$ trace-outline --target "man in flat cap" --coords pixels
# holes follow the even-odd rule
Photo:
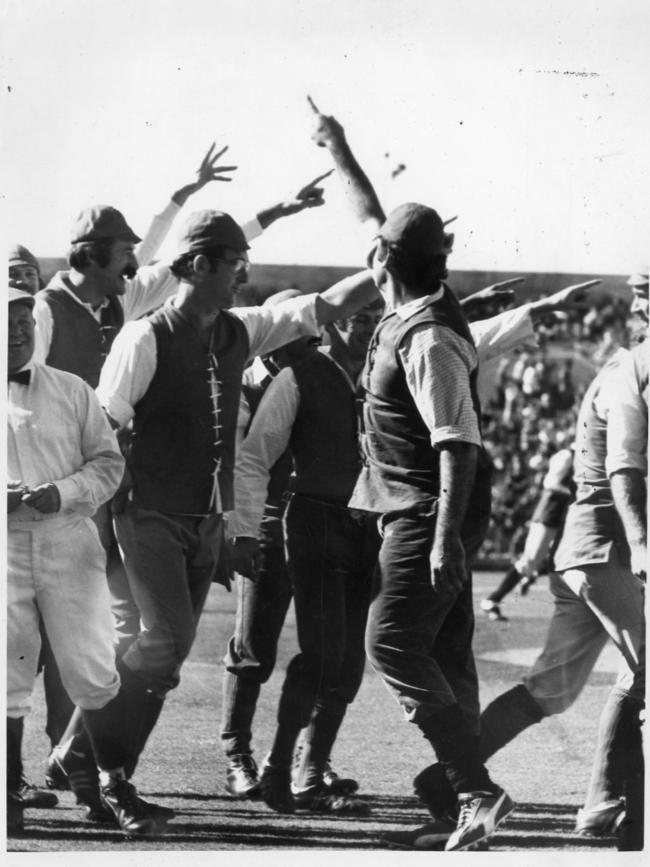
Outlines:
[[[69,257],[70,270],[56,274],[46,289],[38,294],[34,314],[36,321],[36,357],[51,366],[77,374],[93,387],[97,386],[102,366],[115,337],[125,322],[136,319],[160,306],[178,288],[177,279],[166,263],[147,265],[168,231],[171,220],[188,198],[213,180],[229,181],[223,173],[234,171],[235,167],[216,165],[226,148],[215,154],[213,144],[199,167],[196,181],[178,189],[164,212],[156,217],[144,241],[135,249],[140,240],[119,210],[106,204],[83,209],[72,229]],[[88,776],[73,758],[73,754],[89,754],[80,713],[74,713],[64,694],[53,686],[49,691],[48,712],[48,733],[56,746],[48,763],[48,784],[65,785],[60,773],[67,774],[78,798],[89,806],[92,818],[97,803],[95,775],[91,764],[87,764]],[[139,628],[139,615],[124,572],[113,531],[110,502],[97,511],[95,518],[108,558],[108,578],[118,637],[117,653],[130,641]],[[323,204],[323,191],[318,185],[320,176],[292,195],[261,211],[242,228],[249,239],[258,235],[276,220]],[[47,642],[44,638],[46,683],[56,683],[54,664],[47,665]]]
[[[172,220],[189,197],[214,180],[230,180],[225,174],[236,167],[216,165],[225,149],[214,155],[214,144],[201,162],[196,180],[176,190],[164,211],[155,216],[142,243],[119,210],[106,204],[83,209],[72,228],[69,256],[70,270],[56,273],[46,289],[37,294],[34,307],[35,331],[34,359],[41,363],[79,376],[93,388],[97,387],[101,367],[114,338],[125,320],[139,317],[162,303],[175,290],[175,280],[165,265],[148,266],[169,230]],[[65,755],[68,749],[55,749],[61,742],[81,753],[81,744],[72,741],[82,727],[82,720],[63,688],[46,634],[43,630],[41,658],[47,709],[46,731],[53,748],[47,765],[46,780],[50,787],[67,788]],[[111,504],[107,501],[92,515],[107,553],[107,572],[118,636],[126,629],[134,629],[137,613],[131,599],[111,524]],[[89,803],[84,794],[83,774],[73,774],[76,796],[91,808],[89,815],[94,816],[97,798],[95,793]],[[10,254],[10,275],[17,264],[16,255],[27,261],[23,248],[18,246]],[[92,791],[96,793],[96,774],[86,739],[89,774],[93,780]],[[16,276],[26,276],[24,267]]]
[[[371,663],[395,693],[407,720],[416,724],[437,755],[451,789],[450,803],[426,834],[426,848],[464,849],[486,838],[514,808],[508,796],[491,779],[478,753],[479,709],[477,676],[472,650],[473,616],[470,562],[484,538],[490,515],[490,464],[483,448],[479,424],[480,409],[476,386],[478,367],[474,342],[459,303],[443,281],[447,275],[446,261],[453,241],[436,211],[419,203],[405,203],[385,216],[372,186],[354,158],[338,121],[320,114],[312,102],[316,117],[315,141],[330,151],[358,217],[373,230],[374,239],[367,263],[388,308],[371,341],[362,380],[364,395],[361,424],[362,469],[349,506],[379,514],[382,537],[365,644]]]
[[[41,282],[40,267],[37,259],[25,246],[15,243],[10,246],[9,253],[9,281],[18,288],[35,295],[41,287]]]
[[[230,309],[238,288],[248,280],[248,242],[242,229],[225,213],[209,210],[192,214],[181,235],[171,270],[179,281],[178,293],[163,308],[140,321],[127,324],[117,337],[103,368],[98,389],[99,398],[117,428],[132,425],[133,434],[127,463],[133,482],[124,511],[116,516],[116,531],[143,627],[120,659],[120,673],[141,697],[142,704],[156,703],[159,712],[166,693],[178,684],[180,668],[192,646],[199,617],[214,574],[219,552],[223,513],[232,510],[235,431],[243,370],[248,360],[305,335],[316,335],[320,325],[344,317],[377,296],[368,272],[342,281],[320,295],[306,295],[270,307]],[[138,735],[144,745],[148,732],[143,726]],[[154,714],[148,714],[149,730],[155,723]]]

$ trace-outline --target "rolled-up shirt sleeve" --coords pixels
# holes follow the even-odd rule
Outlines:
[[[280,371],[262,398],[247,435],[238,454],[235,472],[235,510],[229,519],[229,531],[235,536],[258,537],[264,511],[271,468],[288,447],[299,404],[299,391],[292,369],[286,368]]]
[[[606,468],[608,475],[627,469],[638,470],[647,476],[648,424],[648,407],[640,390],[636,374],[632,353],[628,353],[621,361],[619,365],[608,377],[599,396],[599,404],[607,406],[607,443]]]
[[[232,309],[231,313],[241,319],[247,330],[249,338],[249,358],[251,359],[258,355],[262,356],[287,343],[304,336],[316,336],[320,333],[316,317],[316,302],[317,294],[314,293],[285,301],[274,306],[253,308],[245,307]]]
[[[476,365],[476,353],[472,345],[449,329],[439,326],[424,325],[410,332],[399,351],[405,372],[407,384],[422,418],[430,432],[430,439],[433,446],[438,446],[447,441],[463,442],[481,445],[481,438],[470,387],[470,374]]]
[[[144,320],[126,324],[116,338],[103,366],[96,392],[101,404],[112,419],[122,428],[134,417],[136,403],[143,397],[150,385],[156,371],[157,355],[155,336],[151,324]]]

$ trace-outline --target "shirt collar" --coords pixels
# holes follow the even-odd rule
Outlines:
[[[109,297],[105,297],[103,302],[98,307],[94,307],[90,304],[81,300],[77,294],[70,288],[68,276],[67,275],[62,278],[61,287],[71,298],[94,315],[99,311],[108,307],[110,301]]]
[[[406,321],[418,313],[432,303],[436,302],[441,299],[445,289],[444,284],[437,291],[431,294],[413,299],[394,308],[394,312],[404,321]]]

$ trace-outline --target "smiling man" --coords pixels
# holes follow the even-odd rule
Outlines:
[[[366,273],[343,280],[322,294],[291,299],[275,306],[229,310],[238,288],[247,281],[248,244],[242,229],[225,213],[206,209],[191,215],[182,233],[171,269],[179,281],[178,292],[163,308],[140,321],[127,324],[119,334],[103,368],[97,394],[117,427],[133,426],[133,436],[127,464],[134,482],[123,512],[116,516],[116,529],[143,628],[121,657],[120,672],[147,711],[138,716],[138,741],[143,746],[167,692],[178,684],[180,667],[191,649],[198,620],[219,559],[223,512],[233,509],[233,471],[237,415],[243,371],[247,361],[305,335],[318,335],[320,325],[348,316],[377,295],[371,277]]]
[[[113,646],[114,632],[105,575],[105,555],[91,516],[117,490],[124,464],[115,438],[92,389],[75,376],[31,361],[34,347],[33,295],[9,286],[8,299],[7,469],[9,480],[7,490],[7,835],[21,833],[25,803],[20,793],[22,776],[21,747],[24,717],[30,708],[40,649],[39,618],[44,622],[66,691],[81,710],[92,743],[93,753],[101,782],[101,803],[106,819],[115,823],[128,835],[149,834],[158,827],[155,805],[146,805],[125,778],[124,768],[130,761],[126,697],[116,670]]]
[[[20,244],[14,244],[10,247],[9,254],[9,281],[18,288],[33,295],[37,293],[41,287],[40,267],[37,259],[27,248]]]

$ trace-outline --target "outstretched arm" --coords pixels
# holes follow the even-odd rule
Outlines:
[[[460,303],[466,316],[470,319],[480,318],[484,310],[491,307],[495,301],[505,306],[515,300],[515,295],[513,287],[525,281],[523,277],[509,279],[486,287],[462,299]]]
[[[256,216],[262,228],[265,229],[279,219],[293,215],[307,209],[321,206],[325,203],[323,187],[318,186],[320,182],[327,178],[333,171],[333,169],[320,175],[301,188],[298,192],[265,209],[258,212]]]
[[[327,148],[330,152],[355,215],[360,222],[374,224],[377,229],[385,221],[385,215],[373,186],[353,154],[348,144],[341,124],[333,116],[326,116],[321,113],[309,95],[308,102],[315,116],[316,124],[312,137],[318,146]]]
[[[580,310],[584,309],[586,290],[596,285],[600,284],[600,280],[596,279],[567,287],[547,297],[531,303],[528,309],[534,322],[552,312],[576,309]]]
[[[331,322],[348,317],[361,308],[377,300],[380,296],[370,271],[366,270],[345,278],[316,297],[316,317],[318,325],[326,325]]]

